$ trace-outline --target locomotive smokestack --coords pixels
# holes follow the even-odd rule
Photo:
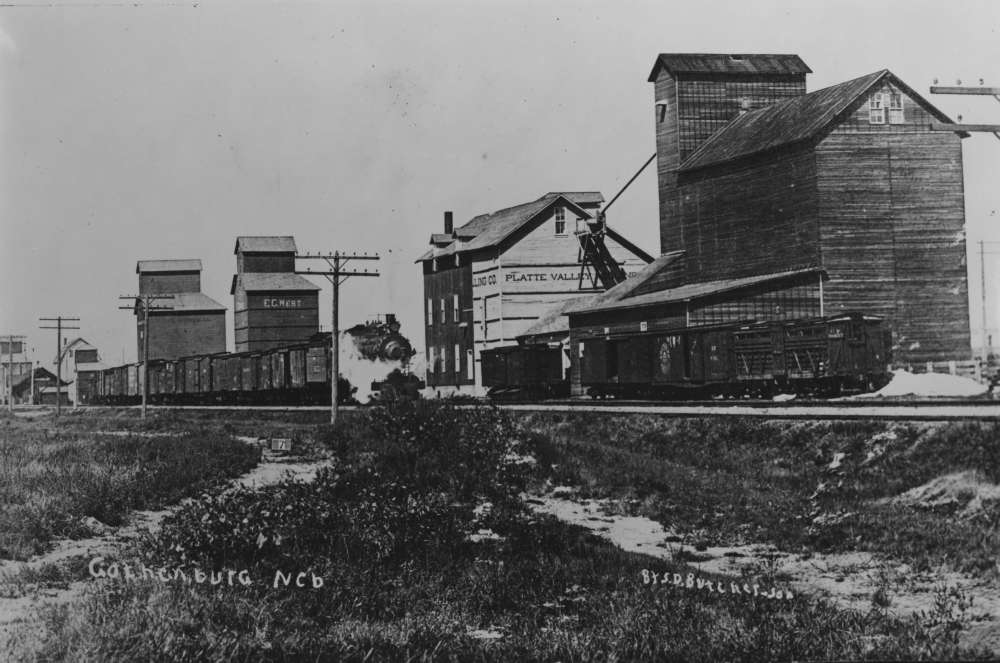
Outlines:
[[[444,233],[449,235],[453,233],[453,215],[452,211],[444,211]]]

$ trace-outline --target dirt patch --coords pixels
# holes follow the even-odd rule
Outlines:
[[[978,471],[969,470],[940,476],[922,485],[909,490],[897,496],[881,500],[877,503],[900,504],[920,508],[933,508],[947,506],[963,507],[958,515],[965,517],[973,516],[983,510],[985,502],[1000,501],[1000,486],[989,482]]]
[[[534,512],[552,515],[564,522],[585,527],[624,550],[643,554],[702,572],[738,577],[745,571],[756,571],[766,567],[786,586],[800,594],[824,597],[845,608],[866,611],[871,608],[877,592],[888,599],[888,611],[901,617],[932,613],[945,587],[973,601],[968,613],[972,622],[962,634],[962,645],[987,648],[1000,654],[1000,586],[953,572],[915,573],[904,563],[864,553],[793,555],[766,545],[716,546],[710,547],[683,545],[680,535],[645,517],[608,515],[612,503],[599,500],[574,500],[550,494],[526,496],[526,502]]]

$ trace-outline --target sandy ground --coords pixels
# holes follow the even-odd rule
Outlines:
[[[85,539],[56,541],[50,551],[25,562],[0,560],[0,659],[16,626],[30,619],[35,609],[45,604],[68,604],[77,599],[87,584],[87,579],[70,582],[67,587],[55,589],[33,589],[23,596],[17,596],[17,575],[27,569],[39,571],[43,566],[77,558],[90,559],[97,556],[104,556],[116,552],[141,534],[158,530],[163,518],[179,508],[180,504],[158,511],[135,511],[130,514],[128,524],[118,528],[109,528],[105,534]],[[328,461],[304,462],[293,462],[280,455],[265,450],[261,463],[249,472],[231,481],[232,487],[260,488],[289,478],[310,481]],[[247,442],[256,443],[256,438],[237,438]],[[16,598],[6,598],[13,594]]]
[[[855,553],[803,556],[780,552],[772,547],[756,545],[725,547],[709,547],[702,551],[678,543],[676,533],[645,517],[630,517],[605,514],[607,503],[597,500],[575,500],[557,489],[555,495],[531,496],[526,499],[534,511],[552,515],[565,522],[585,527],[623,549],[668,562],[667,566],[651,565],[650,571],[680,571],[685,565],[701,572],[739,576],[742,569],[772,563],[783,582],[778,582],[778,588],[787,587],[795,593],[826,597],[843,607],[865,611],[870,610],[873,594],[879,586],[880,576],[887,577],[891,602],[890,611],[900,616],[933,612],[936,592],[941,586],[956,587],[973,600],[969,613],[973,620],[962,634],[962,643],[968,646],[987,647],[1000,656],[1000,584],[983,582],[971,577],[949,572],[916,575],[905,563],[876,557],[869,553]],[[705,561],[674,563],[673,557],[682,550]]]

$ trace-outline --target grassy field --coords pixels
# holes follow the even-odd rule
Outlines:
[[[650,572],[665,570],[645,557],[625,553],[582,530],[528,512],[519,496],[527,486],[544,482],[582,482],[594,493],[638,500],[637,509],[667,509],[673,522],[680,514],[696,536],[711,537],[717,526],[746,538],[784,537],[787,545],[809,545],[809,537],[771,520],[795,517],[782,511],[815,489],[817,461],[807,470],[777,463],[820,433],[830,445],[880,434],[880,427],[798,431],[752,423],[730,430],[692,422],[638,424],[529,418],[521,423],[493,410],[456,410],[444,404],[423,404],[354,413],[335,429],[315,430],[335,460],[310,483],[284,483],[256,493],[245,490],[201,497],[168,518],[159,534],[117,558],[101,561],[102,578],[90,583],[82,605],[49,609],[40,616],[48,638],[19,642],[15,660],[662,660],[699,661],[947,659],[971,654],[960,650],[946,609],[925,619],[896,620],[877,602],[864,612],[845,611],[804,595],[783,601],[646,583]],[[780,581],[766,565],[725,581],[772,587]],[[763,465],[777,469],[755,479],[750,471]],[[670,466],[664,445],[671,447],[676,468],[658,479]],[[143,579],[145,568],[163,570],[164,576]],[[744,468],[756,452],[768,456]],[[753,510],[771,501],[768,512],[757,514]],[[520,462],[528,454],[538,463]]]
[[[99,431],[122,431],[126,423],[95,418],[71,420],[54,426],[50,420],[28,421],[9,418],[0,421],[0,559],[25,559],[44,550],[52,538],[77,538],[92,534],[86,520],[92,517],[104,525],[119,526],[130,510],[158,508],[211,487],[223,479],[243,473],[256,465],[260,451],[236,440],[223,431],[180,427],[174,422],[149,423],[138,427],[131,421],[133,434],[113,435]]]
[[[1000,576],[997,555],[1000,545],[1000,492],[978,501],[975,486],[962,486],[931,499],[908,502],[891,499],[946,475],[975,476],[988,486],[1000,483],[1000,425],[993,423],[777,422],[727,418],[681,419],[631,416],[532,414],[520,421],[536,440],[540,459],[555,483],[582,487],[582,496],[616,499],[622,512],[647,516],[682,533],[687,543],[711,545],[770,543],[790,552],[862,550],[883,553],[908,561],[917,571],[944,566],[990,579]]]

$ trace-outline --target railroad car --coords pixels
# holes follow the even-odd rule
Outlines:
[[[481,353],[483,377],[483,384],[489,387],[488,395],[493,399],[504,400],[527,400],[569,395],[569,381],[564,374],[562,352],[559,348],[533,344],[502,347],[486,350]]]
[[[317,334],[308,342],[286,347],[236,353],[218,353],[149,362],[149,402],[153,404],[176,405],[316,405],[330,402],[330,339],[328,334]],[[386,315],[387,322],[361,324],[348,332],[364,356],[373,360],[396,361],[403,369],[414,353],[408,340],[399,333],[399,325],[394,316]],[[131,405],[141,402],[144,367],[139,363],[105,369],[98,374],[95,403],[110,405]],[[393,397],[417,398],[424,383],[398,367],[385,383],[378,383],[380,392],[393,392]],[[355,403],[353,396],[356,389],[341,376],[338,383],[338,400],[343,403]]]
[[[777,322],[747,322],[722,325],[680,328],[664,332],[627,334],[582,340],[576,349],[580,354],[580,381],[587,394],[595,398],[616,397],[661,399],[758,396],[769,397],[779,393],[834,395],[846,391],[869,391],[884,384],[890,377],[891,335],[881,319],[853,312],[831,317]],[[568,393],[567,381],[556,368],[560,352],[543,346],[522,345],[490,350],[483,353],[483,376],[491,397],[501,399],[512,395],[534,397]]]

